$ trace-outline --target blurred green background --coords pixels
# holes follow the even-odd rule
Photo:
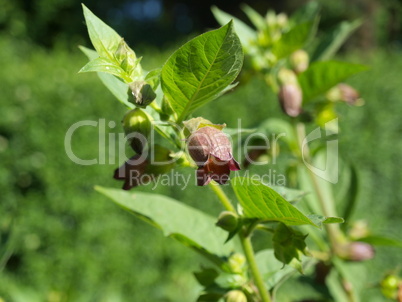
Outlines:
[[[67,157],[64,147],[64,135],[71,125],[82,120],[97,120],[115,121],[118,126],[114,129],[106,128],[107,133],[118,133],[120,122],[125,110],[103,86],[95,74],[76,74],[87,61],[76,47],[79,42],[89,47],[79,1],[14,1],[0,0],[0,7],[4,8],[0,14],[0,84],[0,297],[5,301],[194,301],[200,288],[189,272],[198,270],[201,260],[199,256],[170,239],[165,239],[159,231],[134,218],[93,190],[93,185],[120,187],[122,183],[112,180],[112,172],[120,163],[86,166],[77,165]],[[322,31],[341,19],[361,17],[366,21],[361,31],[355,34],[339,58],[371,66],[370,70],[351,79],[349,83],[359,90],[366,103],[363,107],[340,107],[340,155],[357,165],[360,177],[359,206],[354,218],[365,218],[375,232],[398,238],[402,225],[402,174],[400,166],[402,147],[402,84],[402,69],[400,1],[342,1],[331,4],[323,2]],[[218,27],[209,17],[203,20],[212,2],[206,2],[198,14],[191,5],[169,1],[159,1],[162,13],[152,19],[131,18],[131,23],[118,22],[119,12],[112,13],[112,3],[86,1],[86,5],[125,36],[138,55],[144,55],[143,64],[148,69],[162,64],[180,42],[209,27]],[[276,98],[266,87],[263,81],[255,79],[248,83],[197,112],[216,123],[226,123],[234,128],[240,116],[244,127],[254,127],[257,121],[276,116],[282,116]],[[368,277],[374,286],[366,290],[367,301],[383,301],[374,285],[387,272],[402,264],[402,252],[392,248],[377,248],[376,258],[366,263]],[[221,208],[213,194],[206,188],[192,186],[188,189],[161,187],[155,190],[216,215]],[[73,147],[77,156],[88,159],[98,157],[98,128],[85,126],[74,134]],[[264,13],[270,1],[247,1]],[[285,0],[279,8],[290,12],[300,4]],[[124,4],[142,3],[144,13],[145,1],[121,1],[113,7],[124,8]],[[184,21],[177,26],[180,14],[193,18],[192,26]],[[242,17],[235,7],[237,2],[232,2],[229,11]],[[151,39],[143,34],[144,28],[152,29]],[[161,28],[170,25],[167,37]],[[225,10],[225,4],[214,3]],[[150,186],[138,190],[150,191]]]

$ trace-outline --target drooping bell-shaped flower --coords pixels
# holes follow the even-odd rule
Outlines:
[[[128,160],[121,166],[114,171],[114,179],[120,180],[124,180],[123,189],[125,190],[129,190],[134,187],[148,183],[154,180],[161,175],[169,172],[175,165],[175,164],[170,155],[171,151],[159,145],[154,145],[152,150],[147,154],[135,155]]]
[[[189,153],[192,158],[198,166],[197,175],[197,184],[201,186],[207,184],[212,180],[213,180],[220,184],[226,183],[229,178],[230,171],[235,171],[240,170],[239,164],[237,162],[233,157],[231,144],[229,139],[226,134],[212,124],[210,125],[198,127],[190,135],[187,140],[187,145]]]

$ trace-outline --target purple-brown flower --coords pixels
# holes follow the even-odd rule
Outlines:
[[[123,190],[129,190],[134,187],[148,183],[155,180],[159,176],[168,172],[174,167],[175,163],[170,156],[170,150],[167,149],[159,145],[154,145],[153,154],[152,157],[150,152],[149,154],[135,155],[128,160],[121,166],[114,171],[114,179],[120,180],[124,180]]]
[[[113,178],[117,180],[124,180],[123,190],[128,190],[141,184],[142,177],[145,173],[146,169],[148,165],[148,161],[139,155],[135,155],[128,160],[121,166],[115,170]]]
[[[227,136],[220,130],[212,126],[204,126],[193,132],[187,141],[188,150],[191,157],[196,163],[198,167],[197,174],[197,185],[202,186],[207,184],[212,180],[213,180],[220,184],[226,183],[229,178],[230,171],[235,171],[240,170],[239,165],[232,155],[232,149],[231,144]]]

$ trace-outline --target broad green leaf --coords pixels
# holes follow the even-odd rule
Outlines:
[[[392,246],[402,248],[402,242],[401,240],[397,240],[392,238],[386,237],[379,235],[371,235],[363,238],[359,238],[358,241],[359,241],[371,244],[371,245],[384,246]]]
[[[343,223],[344,219],[340,217],[327,217],[320,215],[313,214],[307,216],[317,225],[321,227],[323,223],[324,224]]]
[[[305,71],[298,75],[298,80],[303,92],[303,102],[307,102],[324,93],[337,84],[358,73],[367,70],[367,67],[363,65],[336,61],[318,61],[310,65],[311,66]]]
[[[202,254],[219,266],[223,264],[220,257],[229,256],[230,253],[235,251],[236,248],[234,240],[224,244],[227,236],[226,232],[215,226],[216,218],[188,206],[171,198],[161,195],[141,192],[131,193],[117,189],[98,187],[97,185],[96,190],[101,193],[110,198],[120,206],[154,226],[162,230],[165,236],[171,237]]]
[[[243,61],[243,54],[241,45],[239,40],[233,29],[233,23],[231,22],[219,29],[208,32],[197,37],[187,43],[176,51],[168,60],[162,68],[161,79],[162,88],[165,95],[168,99],[173,110],[178,116],[177,121],[180,123],[190,114],[198,108],[218,97],[235,79],[240,71]]]
[[[211,6],[211,10],[215,18],[222,27],[233,19],[235,31],[239,37],[241,43],[246,50],[250,45],[252,43],[250,42],[255,40],[257,35],[255,31],[250,27],[242,21],[235,17],[221,10],[215,6]]]
[[[102,82],[109,90],[119,101],[125,105],[130,108],[136,107],[128,101],[128,93],[127,93],[129,89],[128,85],[124,83],[113,75],[101,72],[97,72],[98,75]],[[98,54],[95,51],[82,46],[79,46],[80,50],[91,60],[98,58]]]
[[[112,60],[114,59],[114,54],[118,48],[121,40],[122,39],[115,31],[96,16],[83,4],[82,4],[85,20],[88,29],[88,33],[91,41],[94,47],[98,53],[100,57],[108,58]]]
[[[326,34],[321,40],[314,51],[311,57],[311,62],[321,60],[321,61],[330,59],[339,49],[353,32],[362,24],[361,20],[356,20],[352,22],[344,21],[337,25],[335,29]]]
[[[270,186],[270,188],[271,188],[281,195],[283,198],[289,202],[293,203],[297,202],[304,197],[307,193],[300,190],[288,188],[283,186]]]
[[[274,44],[272,48],[272,53],[276,56],[277,60],[288,56],[295,51],[303,47],[310,35],[311,30],[314,25],[314,22],[308,22],[296,26],[287,32],[282,35],[281,39]]]
[[[118,65],[113,61],[107,58],[99,57],[89,62],[79,71],[80,73],[85,72],[102,72],[111,74],[119,77],[123,79],[128,79],[128,82],[131,82],[130,78],[124,70]]]
[[[242,205],[244,217],[249,218],[255,218],[265,220],[279,221],[287,225],[312,225],[318,227],[313,221],[302,213],[275,191],[259,181],[252,178],[240,177],[236,177],[230,182],[235,192],[241,206]]]
[[[258,30],[263,30],[267,27],[267,23],[264,17],[262,16],[256,11],[253,8],[246,4],[242,4],[241,7],[244,12],[253,24]]]

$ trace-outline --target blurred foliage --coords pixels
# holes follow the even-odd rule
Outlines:
[[[78,121],[105,118],[106,122],[115,121],[117,126],[113,128],[106,127],[106,133],[121,133],[120,119],[125,110],[103,86],[93,74],[76,74],[80,67],[86,62],[86,58],[76,50],[71,53],[58,47],[50,51],[20,40],[1,36],[0,41],[0,80],[2,84],[0,130],[0,189],[1,193],[0,214],[0,296],[7,301],[192,301],[199,291],[195,279],[189,278],[188,269],[199,270],[200,257],[171,240],[165,240],[159,232],[136,220],[93,190],[93,184],[120,187],[112,178],[112,172],[120,163],[106,151],[106,162],[115,162],[103,165],[81,166],[74,163],[67,157],[64,148],[64,136],[69,127]],[[402,54],[380,52],[373,56],[363,56],[359,53],[348,55],[351,60],[373,66],[371,70],[352,79],[350,83],[359,90],[367,104],[363,107],[340,108],[340,150],[342,156],[355,164],[361,177],[358,208],[359,218],[367,218],[371,229],[397,238],[402,227],[401,215],[402,173],[398,163],[402,149],[400,114],[402,110],[400,76],[402,65]],[[216,123],[226,123],[232,128],[237,126],[238,113],[242,111],[242,127],[254,127],[257,120],[282,115],[274,94],[267,89],[263,80],[254,79],[247,85],[203,108],[197,112]],[[188,189],[161,187],[155,191],[168,195],[211,213],[218,213],[220,208],[212,193],[205,198],[205,188],[192,186]],[[395,269],[396,263],[402,263],[402,255],[392,248],[378,248],[375,260],[365,263],[368,280],[374,284],[382,279],[384,271]],[[73,147],[77,156],[88,159],[98,157],[98,127],[83,127],[74,134]],[[151,68],[162,62],[169,56],[169,52],[146,54],[154,62],[144,61],[144,68]],[[378,288],[369,288],[366,292],[369,301],[381,301]],[[141,191],[151,191],[152,186],[145,186]],[[272,166],[278,173],[283,173],[278,166]],[[258,166],[251,169],[266,169]]]
[[[190,33],[196,31],[200,32],[217,25],[210,11],[211,5],[216,5],[221,9],[241,19],[246,19],[240,8],[240,3],[246,3],[258,11],[264,12],[271,8],[278,12],[291,13],[309,0],[298,1],[294,0],[279,1],[271,0],[237,0],[228,2],[208,0],[188,3],[171,0],[117,0],[113,1],[103,0],[94,1],[62,0],[0,0],[0,31],[10,32],[14,37],[27,38],[36,43],[47,46],[53,46],[63,41],[68,45],[80,43],[86,36],[80,4],[82,2],[98,16],[118,32],[138,50],[138,44],[145,44],[159,46],[171,45],[184,38]],[[389,45],[401,46],[402,20],[402,3],[398,0],[349,0],[331,1],[319,0],[323,8],[321,23],[323,32],[330,30],[334,25],[344,20],[353,20],[359,18],[364,19],[364,24],[352,41],[352,45],[371,47]]]

